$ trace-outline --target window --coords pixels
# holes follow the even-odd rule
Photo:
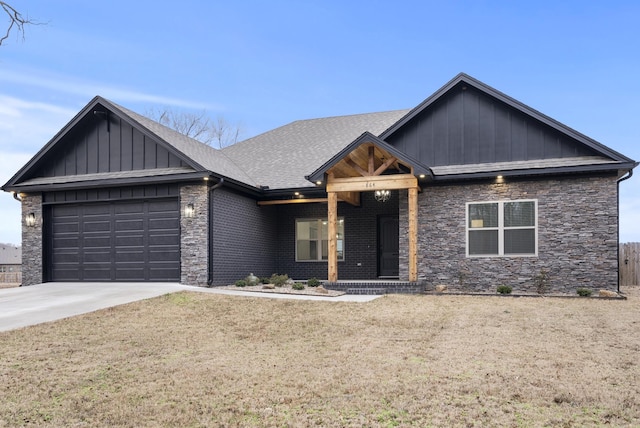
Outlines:
[[[467,203],[467,256],[486,256],[537,255],[537,200],[520,200],[515,201]]]
[[[296,261],[317,261],[328,260],[328,222],[326,218],[324,219],[296,219]],[[344,260],[344,219],[339,217],[337,227],[337,250],[338,260]]]

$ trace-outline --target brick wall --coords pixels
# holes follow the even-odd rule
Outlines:
[[[41,194],[22,194],[22,285],[25,286],[42,283],[43,279],[43,223],[42,218],[43,214],[42,207],[42,198]],[[32,212],[35,216],[36,222],[35,226],[27,226],[25,223],[25,217]]]
[[[535,181],[521,181],[487,184],[473,184],[427,187],[419,196],[419,219],[418,264],[419,278],[432,287],[438,284],[447,284],[452,290],[469,291],[494,291],[501,284],[512,286],[514,291],[537,292],[534,278],[543,269],[548,271],[550,291],[573,294],[578,287],[617,290],[617,226],[618,218],[616,177],[593,177],[592,178],[554,179]],[[538,199],[538,257],[494,257],[466,258],[465,203],[470,202],[507,200]],[[406,195],[400,200],[401,280],[407,273],[407,257],[401,250],[406,247]]]
[[[379,215],[396,215],[398,211],[398,192],[394,191],[389,201],[382,203],[375,201],[372,192],[361,192],[361,204],[358,208],[343,202],[338,203],[338,217],[344,217],[344,226],[345,238],[344,242],[345,254],[345,261],[338,261],[338,280],[373,279],[377,278],[377,219]],[[295,219],[300,218],[327,218],[327,203],[315,203],[311,204],[302,204],[282,205],[278,207],[278,227],[279,233],[278,262],[278,272],[287,274],[293,278],[303,280],[314,277],[327,280],[327,262],[295,262]]]
[[[208,200],[208,188],[205,182],[201,184],[182,186],[180,190],[181,258],[181,283],[198,286],[206,286],[208,279]],[[185,208],[189,203],[194,205],[194,215],[190,218],[185,217]]]
[[[242,196],[223,187],[213,191],[211,206],[213,217],[212,238],[213,248],[212,260],[213,286],[228,285],[252,273],[257,276],[269,276],[278,270],[276,265],[278,236],[277,231],[276,207],[272,206],[259,207],[255,200]]]

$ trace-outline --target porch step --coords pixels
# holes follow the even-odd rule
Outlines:
[[[385,288],[347,288],[346,292],[347,294],[356,295],[382,295],[387,294],[387,289]]]
[[[372,295],[395,294],[419,294],[424,293],[425,289],[424,284],[417,282],[385,280],[371,280],[355,281],[347,280],[333,283],[325,282],[325,288],[335,290],[343,291],[349,294],[363,294]]]

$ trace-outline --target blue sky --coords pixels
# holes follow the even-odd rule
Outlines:
[[[3,184],[95,95],[101,95],[140,113],[164,107],[224,116],[228,121],[242,124],[244,139],[298,119],[412,108],[462,71],[616,150],[639,161],[640,81],[640,2],[611,0],[606,2],[564,1],[317,1],[194,1],[168,2],[150,1],[8,0],[24,14],[47,25],[27,27],[24,40],[13,35],[0,49],[0,180]],[[621,184],[621,241],[640,241],[640,178],[635,176]],[[20,243],[20,205],[8,194],[0,194],[0,242]]]

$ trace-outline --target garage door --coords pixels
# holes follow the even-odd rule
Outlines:
[[[179,204],[177,198],[159,200],[116,202],[90,204],[56,205],[52,206],[49,215],[49,272],[50,281],[169,281],[176,282],[180,280],[180,237]]]

